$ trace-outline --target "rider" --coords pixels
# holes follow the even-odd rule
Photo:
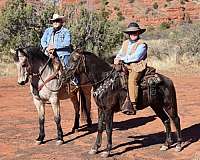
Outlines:
[[[130,114],[135,115],[136,113],[136,108],[138,93],[138,87],[137,83],[138,81],[141,77],[143,72],[146,68],[147,64],[146,65],[147,51],[147,44],[143,42],[140,38],[140,34],[144,33],[147,29],[141,29],[137,23],[133,22],[129,24],[127,29],[122,32],[126,33],[129,37],[129,39],[124,41],[121,48],[119,52],[114,60],[114,64],[118,64],[122,60],[126,65],[129,70],[128,85],[128,94],[126,99],[122,107],[122,112],[126,114]]]
[[[43,49],[47,55],[51,57],[56,56],[51,54],[56,53],[63,66],[64,67],[66,67],[68,65],[68,61],[70,56],[71,51],[72,53],[71,42],[71,36],[69,30],[63,26],[64,20],[65,17],[58,14],[53,14],[52,20],[51,18],[50,21],[52,23],[52,27],[47,28],[44,33],[41,39],[41,44]]]

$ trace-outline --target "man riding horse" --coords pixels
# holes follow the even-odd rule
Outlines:
[[[137,23],[133,22],[129,24],[127,29],[123,31],[124,33],[128,34],[129,38],[129,39],[124,41],[121,48],[119,52],[114,60],[114,64],[118,64],[122,60],[126,65],[129,71],[128,82],[128,92],[127,97],[122,108],[122,113],[135,115],[136,113],[136,108],[138,93],[138,87],[137,83],[138,81],[141,77],[143,72],[146,68],[147,66],[146,62],[147,54],[147,48],[148,50],[147,44],[143,42],[140,38],[140,34],[144,33],[147,29],[141,29]]]

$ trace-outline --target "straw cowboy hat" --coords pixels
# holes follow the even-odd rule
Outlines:
[[[64,21],[65,16],[62,16],[58,14],[53,14],[53,16],[50,20],[51,22],[59,19],[63,21]]]
[[[139,32],[141,34],[145,32],[147,30],[145,29],[141,29],[137,23],[133,22],[129,24],[127,30],[126,28],[123,32],[127,34],[129,34],[131,32]]]

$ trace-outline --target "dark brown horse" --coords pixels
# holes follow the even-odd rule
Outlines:
[[[71,67],[68,71],[69,74],[77,73],[81,76],[83,75],[87,75],[94,89],[93,91],[93,95],[98,106],[98,132],[95,144],[90,150],[89,154],[96,154],[101,145],[102,139],[102,133],[105,127],[107,136],[107,146],[106,151],[102,153],[102,157],[107,157],[110,155],[112,147],[112,132],[113,118],[114,112],[120,111],[126,97],[127,93],[127,89],[125,89],[120,80],[121,76],[112,66],[93,54],[94,53],[84,52],[80,50],[75,50],[71,56],[69,63]],[[161,150],[165,150],[169,149],[170,145],[172,144],[170,118],[171,118],[175,125],[176,129],[177,137],[177,141],[176,150],[181,152],[181,135],[180,120],[177,111],[176,92],[172,80],[163,75],[159,74],[159,77],[161,82],[150,91],[153,93],[149,97],[149,91],[148,87],[140,88],[139,93],[139,97],[138,110],[144,109],[149,106],[154,110],[156,114],[161,120],[165,127],[166,131],[166,142],[162,145]]]
[[[54,113],[54,117],[57,127],[57,144],[63,144],[63,132],[61,127],[60,104],[60,100],[70,98],[74,106],[75,114],[75,118],[74,125],[72,131],[78,130],[79,126],[79,118],[80,104],[78,98],[77,92],[80,91],[81,102],[82,110],[85,114],[87,118],[88,127],[90,127],[92,123],[90,116],[91,100],[91,86],[84,87],[74,90],[70,93],[69,85],[63,84],[63,80],[57,71],[56,71],[51,59],[42,52],[40,48],[36,47],[28,47],[26,48],[22,48],[15,50],[11,50],[14,55],[14,61],[17,66],[18,76],[18,84],[25,85],[30,79],[30,87],[33,98],[33,101],[37,109],[39,118],[39,135],[37,139],[36,138],[37,144],[43,143],[45,136],[44,126],[45,116],[45,105],[46,101],[50,102]],[[82,78],[81,83],[87,82],[87,79]]]

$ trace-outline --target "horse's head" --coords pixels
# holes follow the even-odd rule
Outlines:
[[[30,65],[28,59],[28,55],[26,51],[27,50],[21,49],[17,49],[15,50],[11,49],[11,51],[10,49],[11,53],[15,54],[13,55],[14,61],[17,67],[18,77],[18,84],[23,85],[25,85],[28,81],[29,76],[30,72]]]
[[[72,77],[74,73],[75,73],[79,74],[85,72],[85,57],[83,53],[83,50],[81,49],[77,49],[75,50],[71,53],[71,55],[69,61],[69,68],[68,66],[66,74],[70,76],[71,75]]]

